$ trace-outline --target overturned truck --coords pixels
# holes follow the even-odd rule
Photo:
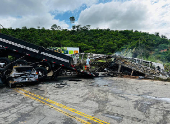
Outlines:
[[[95,76],[94,74],[87,72],[82,71],[73,66],[73,58],[63,54],[57,53],[39,46],[20,40],[10,36],[6,35],[0,33],[0,82],[9,84],[10,87],[15,86],[16,83],[20,83],[20,80],[19,82],[15,81],[11,81],[12,79],[11,73],[13,72],[13,68],[16,66],[21,66],[26,65],[31,67],[29,68],[33,68],[37,71],[35,72],[34,76],[38,75],[38,80],[42,80],[46,78],[48,73],[51,72],[52,74],[51,78],[55,80],[59,74],[59,73],[61,69],[65,69],[73,71],[76,71],[77,74],[88,76]],[[22,75],[16,74],[23,77],[23,82],[31,81],[26,76],[24,81],[24,76],[31,70],[27,70],[27,72]],[[12,76],[15,77],[15,75]]]
[[[169,77],[168,73],[163,70],[165,69],[158,69],[160,68],[159,66],[157,67],[151,66],[153,62],[142,60],[135,58],[135,60],[139,60],[143,62],[140,63],[135,61],[133,61],[133,58],[129,58],[121,56],[117,56],[116,55],[112,56],[113,61],[109,62],[105,62],[103,63],[97,62],[99,63],[94,62],[94,64],[99,66],[100,67],[99,70],[103,70],[108,71],[105,74],[112,76],[124,75],[128,76],[139,76],[141,78],[160,78],[165,79],[169,78]],[[158,63],[157,65],[162,65]],[[106,57],[109,58],[109,56]],[[145,63],[147,62],[148,64]]]

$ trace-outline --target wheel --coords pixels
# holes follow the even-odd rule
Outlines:
[[[12,71],[11,69],[8,69],[3,72],[3,76],[9,77],[9,76]]]
[[[0,59],[0,68],[3,68],[10,63],[10,60],[8,58],[2,57]]]
[[[38,72],[38,76],[39,80],[43,80],[42,81],[47,77],[47,70],[45,68],[41,67],[37,67],[34,69]]]
[[[36,66],[41,67],[42,67],[46,69],[48,73],[51,71],[51,67],[50,63],[46,62],[42,62],[38,65]]]
[[[14,65],[12,66],[18,66],[27,65],[27,61],[25,60],[18,60],[12,64]]]

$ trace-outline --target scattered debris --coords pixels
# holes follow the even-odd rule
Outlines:
[[[55,84],[57,85],[53,87],[57,88],[61,88],[65,86],[67,86],[67,82],[60,82]]]
[[[81,81],[83,80],[77,79],[71,79],[68,81]]]
[[[123,118],[124,117],[118,116],[107,114],[102,114],[105,116],[113,119],[117,121],[118,123],[122,122]]]

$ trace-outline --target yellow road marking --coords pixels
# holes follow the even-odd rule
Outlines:
[[[101,124],[109,124],[111,123],[106,122],[94,117],[81,112],[74,109],[61,104],[49,99],[43,97],[36,94],[32,93],[29,91],[19,88],[16,88],[23,91],[24,92],[34,96],[40,99],[44,100],[48,102],[56,105],[62,108],[66,109],[79,115],[94,121],[95,122],[97,122]]]
[[[73,118],[80,122],[84,124],[91,124],[91,123],[84,120],[75,116],[68,113],[64,111],[49,104],[42,101],[31,96],[27,94],[23,93],[16,89],[14,89],[15,91],[23,95],[25,95],[25,96],[37,101],[49,106],[49,107],[53,108],[59,112],[60,112],[71,118]]]

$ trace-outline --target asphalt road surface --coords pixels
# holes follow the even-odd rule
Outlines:
[[[166,82],[146,80],[133,79],[112,77],[101,77],[93,79],[85,79],[71,78],[60,78],[56,81],[51,82],[47,81],[46,82],[34,85],[20,86],[12,89],[5,87],[0,87],[0,124],[83,124],[127,124],[170,124],[170,82]]]

